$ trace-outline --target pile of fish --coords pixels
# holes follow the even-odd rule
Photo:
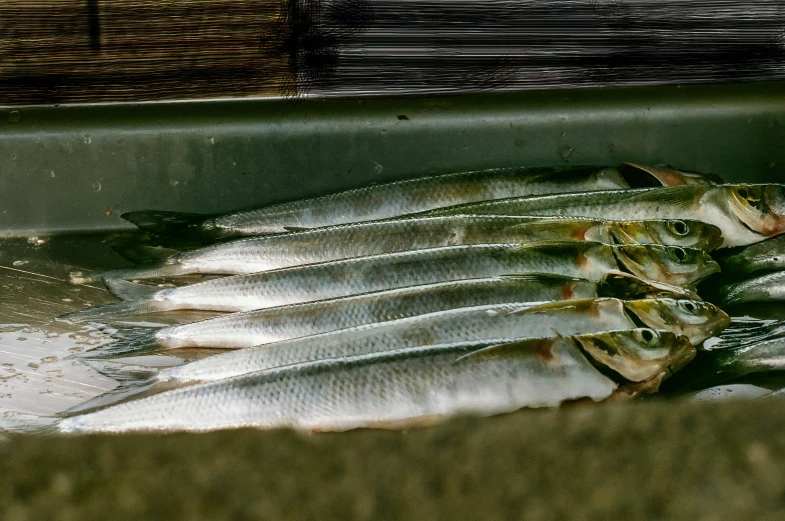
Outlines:
[[[459,414],[491,415],[529,407],[552,407],[567,402],[625,399],[658,391],[660,384],[690,362],[706,340],[719,334],[732,322],[725,312],[698,296],[700,282],[715,280],[720,267],[710,252],[732,247],[731,254],[719,256],[723,269],[750,272],[749,265],[785,267],[785,258],[758,260],[759,242],[785,232],[785,187],[778,185],[730,185],[713,176],[630,164],[619,167],[556,169],[512,168],[434,176],[380,185],[248,211],[217,216],[136,211],[124,216],[157,242],[126,246],[129,257],[157,259],[155,264],[94,274],[72,273],[74,284],[101,280],[120,301],[66,315],[63,320],[106,324],[135,315],[187,309],[224,312],[214,318],[166,327],[122,326],[113,331],[114,342],[83,354],[82,359],[121,381],[118,389],[68,412],[53,428],[61,432],[200,431],[248,426],[264,428],[287,427],[312,431],[421,425]],[[222,353],[166,369],[141,369],[125,358],[196,347],[223,349]],[[755,296],[755,289],[723,289],[725,303]],[[164,278],[178,283],[166,288],[138,281]]]

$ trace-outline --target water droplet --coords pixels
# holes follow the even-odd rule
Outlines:
[[[17,267],[24,266],[26,263],[27,265],[29,261],[23,260],[18,260],[13,262],[13,266]]]
[[[102,188],[102,185],[100,181],[97,181],[92,184],[92,187],[95,192],[100,192]]]
[[[84,138],[83,139],[85,144],[91,144],[91,137],[89,136],[84,136]]]

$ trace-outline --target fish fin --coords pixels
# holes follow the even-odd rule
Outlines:
[[[108,279],[104,282],[111,294],[124,301],[151,299],[160,289],[158,287],[144,284],[140,284],[120,279]]]
[[[79,311],[61,315],[58,320],[74,323],[80,322],[91,321],[101,322],[110,319],[114,319],[128,315],[158,312],[173,309],[168,302],[161,300],[156,300],[144,297],[143,295],[153,295],[158,289],[154,287],[139,284],[134,286],[141,286],[144,288],[151,288],[156,291],[136,293],[141,297],[137,300],[126,300],[119,302],[94,307]],[[112,283],[121,282],[127,284],[133,284],[126,281],[115,280],[111,280]],[[127,297],[132,293],[126,292]]]
[[[691,292],[684,288],[663,283],[647,280],[628,273],[615,270],[607,273],[597,285],[599,297],[627,299],[638,299],[650,297],[678,297],[683,298],[697,296],[694,292]]]
[[[513,341],[502,342],[495,344],[482,347],[472,351],[459,357],[455,361],[456,363],[469,358],[497,356],[504,354],[527,355],[537,351],[541,347],[542,343],[553,344],[554,338],[529,338],[527,339],[521,339]]]
[[[158,328],[142,327],[124,327],[118,329],[109,335],[116,340],[116,341],[85,352],[80,354],[75,357],[81,360],[90,359],[88,360],[108,359],[135,356],[146,354],[160,350],[162,347],[157,342],[155,338]],[[106,329],[102,327],[102,331]]]
[[[137,264],[141,265],[160,264],[165,262],[171,257],[179,253],[179,250],[173,248],[135,243],[121,242],[114,242],[109,243],[112,249],[126,259]]]
[[[683,185],[679,186],[674,186],[657,188],[640,192],[630,196],[627,200],[629,202],[639,201],[643,203],[653,202],[672,206],[684,210],[689,209],[695,201],[702,187],[691,185]]]
[[[530,306],[521,306],[521,308],[512,310],[509,314],[532,313],[574,307],[579,307],[592,305],[599,300],[617,300],[615,299],[604,298],[598,299],[588,298],[590,299],[578,299],[566,301],[554,301],[541,303]]]
[[[283,229],[288,232],[298,232],[310,230],[313,228],[304,227],[290,226],[289,226],[283,226]]]
[[[122,214],[121,217],[135,225],[142,230],[158,234],[170,234],[182,229],[195,227],[201,224],[212,215],[205,214],[188,213],[165,211],[135,211]]]
[[[514,280],[538,282],[548,282],[559,283],[574,282],[584,280],[577,278],[563,275],[543,273],[534,273],[530,274],[505,274],[495,277],[502,280]]]
[[[75,406],[63,412],[62,415],[66,417],[84,413],[92,410],[112,405],[145,392],[151,389],[155,386],[155,381],[150,379],[133,382],[127,382],[110,391],[108,391]]]
[[[41,416],[25,413],[20,413],[13,411],[7,411],[0,416],[0,431],[11,433],[44,434],[56,433],[56,426],[60,418],[49,416]]]
[[[129,280],[161,278],[166,277],[175,277],[185,275],[192,273],[191,271],[183,269],[182,265],[178,264],[165,264],[163,265],[146,268],[133,268],[112,270],[105,272],[94,274],[87,277],[79,275],[71,274],[71,282],[84,284],[83,280],[98,281],[103,281],[105,285],[109,288],[110,292],[119,298],[127,299],[121,297],[112,289],[118,281],[125,282]],[[117,292],[124,292],[123,288],[119,288]]]

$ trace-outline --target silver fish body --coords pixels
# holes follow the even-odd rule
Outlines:
[[[717,226],[722,232],[725,247],[753,244],[765,239],[785,232],[785,186],[773,185],[687,185],[671,187],[562,194],[528,197],[522,197],[468,204],[432,211],[426,215],[472,214],[574,216],[617,220],[692,219]]]
[[[72,433],[148,431],[200,431],[244,427],[271,428],[287,427],[310,431],[343,430],[361,427],[401,427],[422,424],[460,414],[492,415],[528,407],[554,407],[567,400],[583,398],[599,401],[609,397],[618,386],[614,381],[597,370],[587,358],[599,356],[613,364],[615,370],[632,378],[653,378],[688,359],[689,344],[671,334],[639,329],[598,335],[541,339],[495,345],[467,343],[398,351],[379,356],[329,360],[252,374],[175,390],[62,420],[57,427],[61,432]],[[630,365],[620,359],[632,357]]]
[[[739,278],[766,271],[785,270],[785,235],[776,237],[736,250],[732,250],[718,258],[724,276]]]
[[[716,271],[716,264],[702,251],[652,245],[630,245],[612,246],[585,241],[572,241],[556,243],[537,243],[529,245],[478,245],[446,247],[365,257],[211,280],[191,285],[159,290],[155,288],[118,280],[108,280],[107,285],[114,294],[127,301],[78,312],[64,317],[72,321],[94,320],[134,313],[183,309],[203,309],[221,311],[245,311],[334,298],[403,287],[466,279],[515,274],[552,274],[597,281],[621,266],[642,278],[664,282],[674,285],[688,285]]]
[[[776,271],[723,286],[719,291],[722,304],[726,306],[734,306],[749,303],[781,302],[785,300],[785,271]]]
[[[546,241],[584,240],[612,244],[658,244],[713,249],[721,244],[720,230],[715,227],[692,221],[611,222],[593,219],[476,215],[406,218],[386,221],[356,223],[284,234],[239,239],[173,255],[160,266],[115,270],[86,277],[79,273],[72,274],[72,282],[83,283],[112,278],[139,279],[199,273],[212,274],[247,274],[301,265],[374,255],[457,245],[527,243]]]
[[[604,190],[628,187],[616,168],[588,167],[575,169],[529,168],[506,168],[441,175],[380,184],[314,198],[278,204],[259,209],[220,216],[188,216],[167,212],[132,212],[122,216],[142,228],[157,232],[165,232],[175,223],[211,237],[222,237],[281,233],[293,229],[321,227],[391,218],[457,204],[519,196],[583,190]]]
[[[603,291],[601,283],[561,276],[540,274],[528,276],[508,276],[480,279],[468,279],[421,286],[415,286],[340,298],[225,315],[197,322],[172,326],[156,330],[151,328],[123,328],[114,335],[118,342],[84,353],[89,358],[106,358],[159,350],[192,347],[205,347],[235,349],[318,334],[332,331],[465,307],[520,302],[540,303],[563,300],[597,298]]]
[[[634,308],[617,299],[608,298],[552,303],[525,308],[520,304],[466,308],[380,323],[229,352],[165,370],[158,375],[160,381],[174,380],[182,382],[214,380],[260,370],[329,358],[366,355],[404,348],[421,347],[426,345],[470,341],[482,341],[492,338],[533,338],[557,335],[573,335],[636,328],[634,317],[645,323],[652,314],[639,312],[644,308],[658,307],[663,303],[656,300]],[[679,334],[683,333],[680,324],[667,324],[669,329]],[[651,322],[657,326],[662,322]]]

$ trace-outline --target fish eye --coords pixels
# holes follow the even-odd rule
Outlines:
[[[673,257],[679,262],[683,262],[686,261],[688,256],[686,251],[684,249],[676,247],[672,247],[674,248],[670,248],[670,252]]]
[[[697,311],[698,307],[693,302],[689,301],[681,301],[680,303],[682,308],[686,310],[686,311],[690,313],[694,313]]]
[[[647,344],[651,344],[657,337],[657,334],[653,330],[649,329],[639,329],[637,332],[639,337]]]
[[[678,235],[682,236],[686,235],[689,231],[689,227],[682,221],[675,221],[672,225],[673,232]]]

